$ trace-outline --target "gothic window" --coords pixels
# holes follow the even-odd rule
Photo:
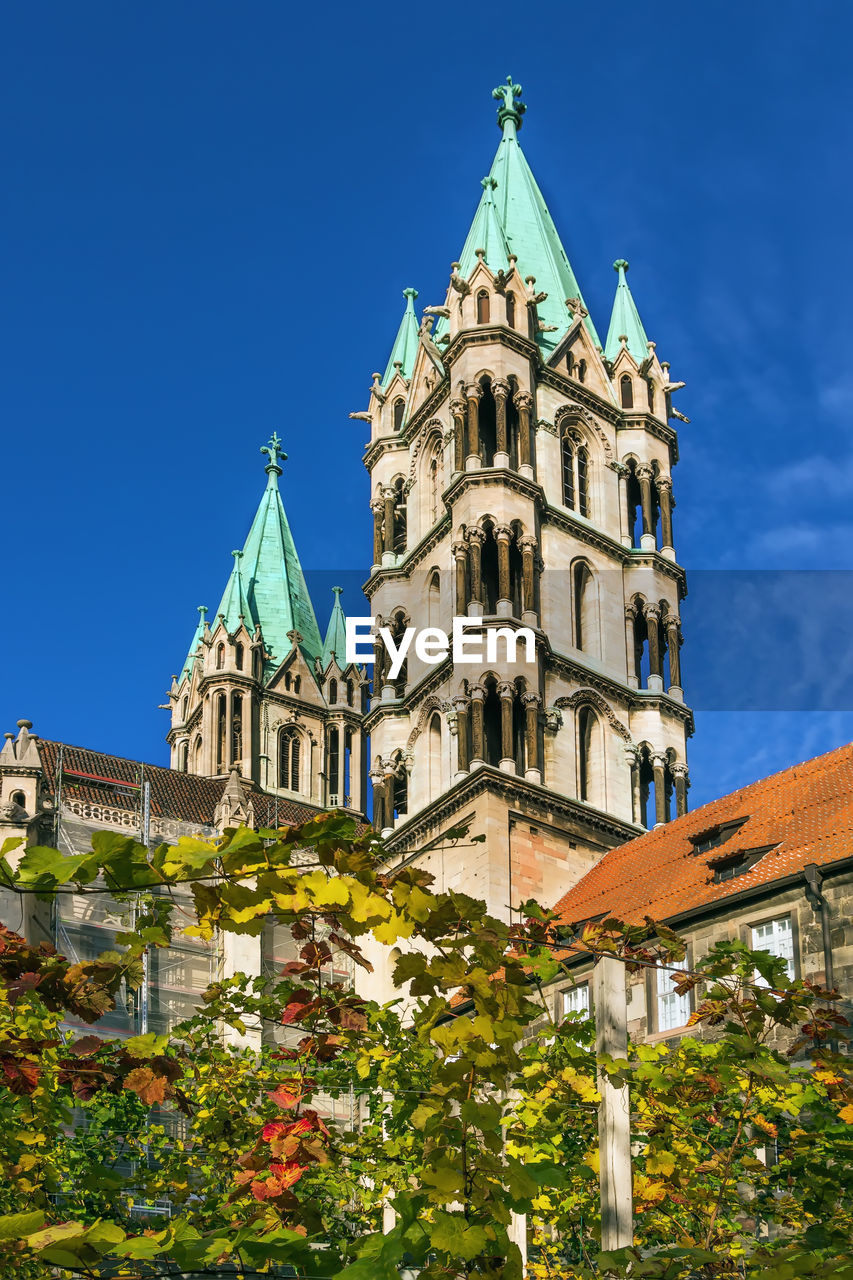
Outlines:
[[[223,643],[217,646],[216,657],[216,665],[217,669],[222,669],[224,665],[225,647]]]
[[[575,461],[573,444],[568,437],[564,436],[562,440],[562,470],[563,492],[563,505],[573,510],[575,506],[575,490],[574,473]]]
[[[582,707],[578,712],[577,729],[578,794],[581,800],[591,802],[599,802],[597,773],[600,768],[600,764],[596,757],[597,740],[599,727],[595,712],[589,707]]]
[[[226,697],[224,693],[219,693],[216,698],[216,741],[217,745],[216,758],[216,770],[219,774],[224,770],[226,759],[226,736],[227,714]]]
[[[441,793],[442,757],[441,734],[441,720],[439,715],[436,711],[429,720],[428,737],[429,801],[436,800]]]
[[[392,776],[392,805],[393,815],[395,819],[406,815],[408,807],[408,779],[404,763],[401,759],[397,764],[396,770]]]
[[[352,779],[351,775],[352,763],[353,730],[348,726],[344,732],[343,775],[343,781],[341,802],[343,806],[350,806],[352,802]]]
[[[301,677],[298,675],[294,677],[293,686],[293,691],[296,695],[300,693],[301,681]]]
[[[393,486],[395,491],[394,512],[393,549],[396,554],[400,554],[405,551],[407,535],[407,513],[404,489],[404,481],[402,477],[398,477]]]
[[[402,428],[405,405],[405,399],[399,396],[393,403],[393,427],[396,432]]]
[[[391,619],[391,630],[395,645],[399,645],[408,625],[408,621],[402,611],[398,611]],[[408,674],[408,658],[405,658],[394,683],[395,697],[404,697]]]
[[[497,601],[500,597],[499,564],[499,553],[492,523],[486,523],[484,527],[486,534],[481,551],[481,580],[482,602],[486,615],[494,615],[497,611]]]
[[[623,374],[620,380],[620,384],[621,404],[623,408],[628,409],[633,408],[633,385],[631,377],[627,374]]]
[[[346,701],[348,706],[354,706],[354,683],[352,679],[348,679],[346,682]]]
[[[520,424],[519,414],[515,401],[515,395],[518,389],[518,385],[516,380],[513,376],[510,380],[511,391],[506,404],[507,445],[509,456],[509,465],[512,470],[517,470],[519,462],[519,446]]]
[[[290,692],[292,681],[290,672],[286,672],[284,678],[285,690]]]
[[[577,452],[577,476],[578,510],[581,515],[588,518],[590,514],[588,481],[589,465],[589,457],[587,449],[581,445]]]
[[[566,354],[566,367],[568,375],[571,376],[575,373],[575,360],[573,352],[570,349]]]
[[[197,774],[201,772],[202,754],[202,739],[200,735],[195,739],[193,755],[194,755],[194,769]]]
[[[329,703],[332,704],[337,703],[338,699],[338,684],[337,679],[333,678],[329,682]]]
[[[436,627],[440,625],[440,576],[437,570],[430,578],[428,589],[427,615],[429,627]]]
[[[242,643],[238,643],[235,648],[235,663],[238,670],[243,670],[244,658],[244,647]]]
[[[653,413],[655,409],[655,389],[654,384],[651,379],[647,379],[647,383],[648,405],[649,411]]]
[[[525,687],[524,680],[516,682],[516,692],[513,698],[512,707],[513,747],[512,757],[515,763],[517,776],[524,776],[526,764],[526,728],[524,707],[521,697]]]
[[[300,767],[299,759],[301,742],[298,730],[288,727],[282,729],[279,734],[279,786],[293,791],[299,791]]]
[[[506,295],[506,319],[508,327],[515,328],[515,319],[516,309],[515,296],[513,292],[508,291]]]
[[[480,454],[484,468],[494,466],[494,457],[497,447],[497,435],[496,408],[489,378],[484,378],[481,384],[482,388],[482,393],[479,404],[479,412],[478,416],[480,443]]]
[[[581,383],[584,383],[587,369],[587,363],[585,359],[581,359],[578,364],[577,368],[578,378]]]
[[[495,767],[499,765],[502,754],[502,737],[501,700],[497,690],[495,678],[491,677],[484,682],[486,690],[483,706],[484,738],[484,747],[486,763]]]
[[[243,700],[241,694],[235,692],[232,696],[232,730],[231,753],[231,764],[241,762],[243,753]]]
[[[188,749],[189,745],[186,739],[179,744],[178,751],[178,770],[181,772],[187,772],[188,762]]]
[[[340,781],[340,743],[338,726],[331,726],[327,732],[327,772],[329,796],[329,803],[335,805],[340,803],[339,785]]]
[[[263,673],[263,658],[260,649],[255,649],[253,656],[253,672],[255,680],[260,680]]]
[[[671,803],[674,783],[668,759],[664,766],[662,778],[659,770],[656,778],[654,765],[648,744],[644,744],[640,749],[639,762],[640,806],[639,820],[648,830],[658,822],[668,822],[670,818]]]
[[[588,565],[581,561],[574,565],[572,571],[573,637],[575,647],[580,650],[598,656],[598,626],[596,602],[595,581]]]
[[[188,698],[189,697],[185,696],[182,701],[182,706],[181,717],[182,723],[186,721],[188,708]]]
[[[480,290],[477,295],[477,324],[483,324],[488,323],[490,318],[490,301],[488,292],[485,290]]]
[[[642,529],[642,498],[641,487],[636,472],[636,463],[632,460],[628,463],[629,469],[626,484],[626,489],[628,528],[630,535],[632,548],[639,548]]]
[[[439,518],[442,506],[441,499],[441,493],[443,485],[443,447],[440,438],[434,444],[429,462],[428,473],[429,515],[430,523],[435,523]]]

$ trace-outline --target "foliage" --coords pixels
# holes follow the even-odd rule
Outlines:
[[[122,835],[97,834],[91,855],[67,857],[52,849],[4,850],[0,880],[17,893],[109,892],[136,902],[136,927],[119,938],[119,949],[82,966],[0,931],[0,1115],[6,1140],[0,1158],[0,1269],[15,1276],[176,1276],[226,1266],[247,1277],[281,1268],[348,1280],[397,1280],[404,1263],[428,1280],[467,1276],[520,1277],[522,1259],[511,1239],[512,1215],[527,1214],[536,1248],[530,1271],[537,1276],[748,1276],[756,1280],[803,1274],[852,1276],[850,1167],[853,1102],[845,1061],[828,1047],[841,1030],[825,994],[804,983],[786,984],[778,962],[733,943],[719,946],[679,983],[700,993],[694,1020],[704,1033],[668,1046],[636,1046],[622,1062],[596,1061],[590,1020],[574,1014],[554,1026],[544,992],[574,954],[616,954],[631,972],[684,957],[681,940],[661,925],[603,921],[568,934],[532,901],[508,924],[462,893],[436,893],[424,871],[391,867],[378,836],[337,814],[278,831],[230,831],[218,841],[188,840],[152,852]],[[291,929],[295,957],[276,975],[224,977],[209,987],[198,1015],[164,1035],[115,1040],[69,1032],[63,1015],[96,1024],[123,984],[139,984],[144,951],[169,945],[174,890],[190,888],[200,938],[259,937],[271,919]],[[636,1248],[617,1259],[599,1253],[596,1072],[630,1082],[637,1150],[635,1173]],[[397,997],[386,1005],[368,997],[390,969]]]

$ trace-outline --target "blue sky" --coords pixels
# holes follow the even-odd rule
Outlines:
[[[259,446],[276,427],[289,454],[282,490],[305,567],[361,568],[371,545],[363,427],[346,416],[365,405],[372,370],[384,368],[408,284],[420,289],[419,306],[441,301],[499,137],[490,90],[510,72],[523,84],[528,110],[520,140],[548,201],[600,332],[605,331],[615,282],[611,261],[623,255],[647,331],[686,388],[677,402],[688,415],[675,476],[677,548],[691,578],[685,616],[684,682],[698,715],[691,751],[692,805],[853,737],[853,702],[846,642],[853,553],[849,248],[853,183],[849,163],[851,7],[847,2],[668,4],[549,7],[540,14],[511,3],[455,6],[452,29],[422,8],[271,3],[35,3],[6,10],[0,65],[4,181],[2,313],[3,531],[2,730],[27,715],[43,735],[164,762],[164,692],[183,659],[200,602],[214,608],[263,486]]]

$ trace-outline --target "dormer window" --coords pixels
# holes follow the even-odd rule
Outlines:
[[[399,431],[403,424],[403,420],[405,405],[404,398],[400,397],[393,402],[393,427],[395,431]]]
[[[513,292],[507,292],[506,297],[506,320],[509,327],[514,328],[516,311],[515,296]]]
[[[490,301],[488,291],[484,290],[480,290],[477,295],[476,303],[477,305],[477,324],[488,324],[490,317]]]
[[[748,816],[746,816],[709,827],[689,837],[690,841],[693,846],[692,853],[697,856],[706,853],[725,844],[748,820]]]
[[[628,409],[633,408],[633,386],[631,377],[627,374],[623,374],[620,380],[621,404],[623,408]]]
[[[713,871],[713,883],[719,884],[742,875],[752,869],[773,846],[765,846],[755,849],[747,849],[737,848],[720,854],[716,857],[708,860],[708,865]]]

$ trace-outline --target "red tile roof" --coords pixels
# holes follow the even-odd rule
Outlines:
[[[559,902],[556,909],[566,922],[576,922],[606,914],[639,923],[646,914],[661,921],[697,910],[741,892],[795,874],[811,863],[823,866],[853,856],[853,743],[761,780],[611,850]],[[729,854],[767,849],[748,871],[715,884],[714,865]],[[737,819],[746,819],[726,840],[702,854],[695,852],[695,839]]]
[[[140,784],[143,777],[150,783],[151,814],[210,827],[214,822],[214,813],[223,792],[225,779],[211,779],[39,738],[38,745],[47,783],[55,789],[58,756],[62,747],[62,789],[64,797],[138,811],[140,806]],[[253,786],[251,792],[256,824],[260,826],[295,824],[306,821],[320,811],[317,807],[265,794]]]

